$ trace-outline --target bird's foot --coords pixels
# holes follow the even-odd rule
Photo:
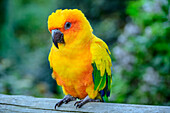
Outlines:
[[[101,100],[99,99],[92,99],[88,96],[87,96],[82,100],[74,102],[76,103],[73,105],[77,107],[75,108],[80,108],[81,107],[88,102],[101,102]]]
[[[63,103],[67,104],[68,102],[73,101],[77,99],[76,97],[72,97],[71,95],[66,95],[62,100],[57,103],[56,102],[55,108],[56,110],[56,107],[60,107]]]

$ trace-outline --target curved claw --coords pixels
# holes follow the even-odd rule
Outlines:
[[[72,97],[71,95],[66,95],[62,100],[57,103],[56,102],[55,108],[56,110],[56,107],[60,107],[63,103],[67,104],[68,102],[76,100],[76,97]]]
[[[74,106],[75,106],[83,101],[81,99],[80,101],[76,101],[74,104]]]
[[[90,96],[85,96],[87,97],[82,100],[75,102],[74,106],[76,106],[76,110],[78,108],[80,108],[85,104],[88,102],[101,102],[101,100],[99,99],[92,99],[88,97]]]
[[[81,106],[85,104],[82,103],[78,103],[76,106],[76,109],[81,107]]]
[[[55,108],[56,110],[56,107],[60,107],[63,103],[64,98],[63,100],[62,98],[62,100],[57,103],[56,102]]]

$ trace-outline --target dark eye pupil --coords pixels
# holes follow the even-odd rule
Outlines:
[[[68,21],[65,25],[65,29],[69,29],[71,27],[71,23],[69,22]]]
[[[70,27],[70,23],[67,23],[66,27]]]

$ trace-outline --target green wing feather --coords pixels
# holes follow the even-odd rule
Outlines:
[[[106,85],[106,74],[103,75],[105,76],[100,76],[100,70],[98,70],[95,63],[92,64],[93,68],[93,79],[95,86],[94,85],[94,90],[99,90],[99,91],[103,89],[104,89],[104,88]]]
[[[112,79],[111,70],[111,66],[112,64],[111,63],[110,52],[107,45],[100,39],[94,36],[93,42],[91,46],[92,59],[93,73],[94,89],[95,90],[99,91],[102,97],[108,97],[110,94],[111,85]]]

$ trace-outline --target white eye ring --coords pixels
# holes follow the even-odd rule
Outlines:
[[[70,28],[71,27],[71,23],[70,22],[66,22],[64,27],[65,29],[66,30]]]

